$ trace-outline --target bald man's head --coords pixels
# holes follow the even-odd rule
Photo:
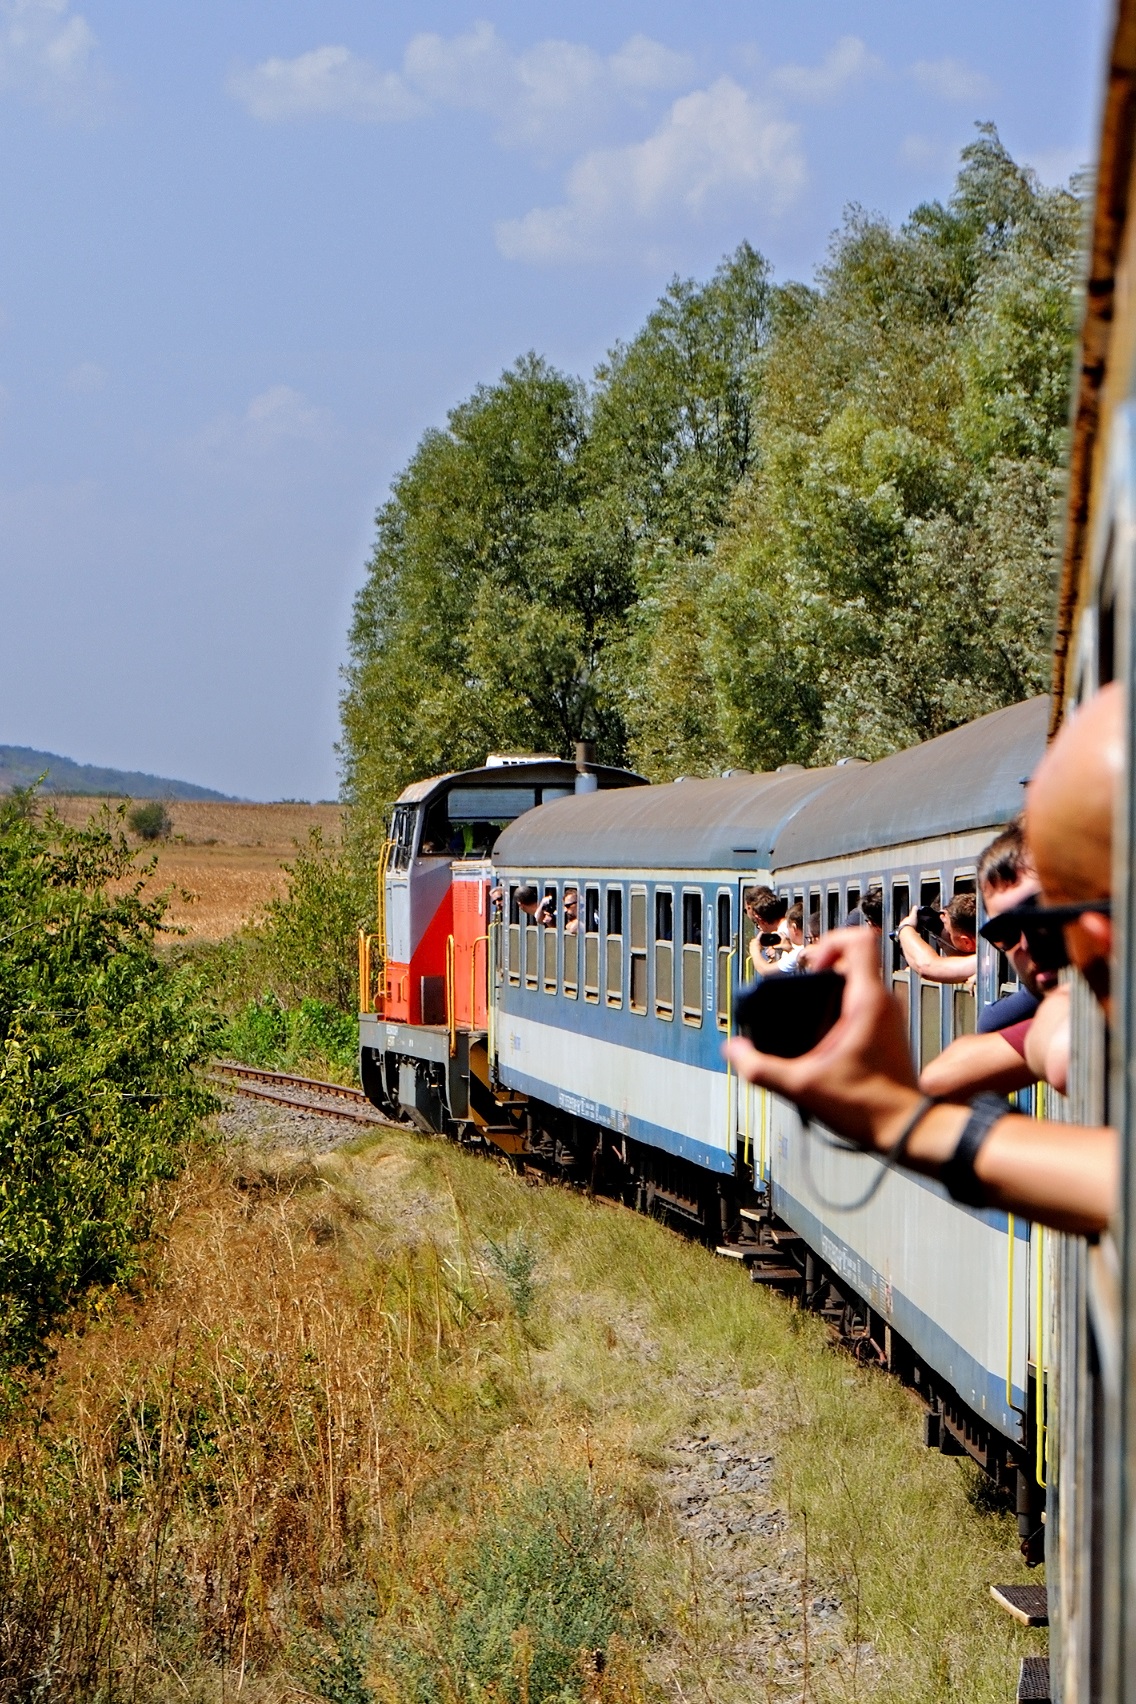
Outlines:
[[[1113,821],[1123,758],[1124,695],[1120,683],[1113,683],[1085,702],[1063,727],[1047,751],[1027,790],[1026,838],[1047,902],[1060,903],[1101,898],[1111,894],[1111,853]]]

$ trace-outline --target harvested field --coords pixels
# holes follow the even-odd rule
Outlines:
[[[270,900],[285,891],[283,865],[295,855],[297,844],[306,844],[310,830],[318,826],[328,843],[338,838],[342,814],[339,805],[217,803],[212,801],[171,801],[167,806],[172,822],[171,838],[154,846],[138,842],[140,860],[158,856],[153,880],[158,889],[173,889],[168,921],[198,940],[217,940],[229,935],[257,916]],[[49,801],[65,821],[82,826],[106,804],[115,810],[122,801],[63,796]]]

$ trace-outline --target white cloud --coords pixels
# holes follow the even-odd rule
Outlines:
[[[83,16],[71,10],[67,0],[0,0],[0,90],[9,90],[47,107],[61,118],[95,118],[106,92],[106,82],[98,67],[96,57],[97,39]]]
[[[66,382],[69,389],[79,394],[88,394],[102,390],[106,385],[107,374],[104,368],[92,361],[84,361],[75,367],[68,373]]]
[[[936,61],[921,60],[910,67],[910,74],[919,85],[945,101],[962,103],[988,100],[997,93],[996,85],[983,73],[954,58],[947,57]]]
[[[466,33],[450,37],[421,32],[408,43],[400,71],[385,70],[339,46],[324,46],[290,60],[274,58],[230,76],[227,89],[259,120],[276,121],[328,115],[361,122],[400,122],[434,108],[478,111],[495,121],[498,139],[509,145],[555,146],[567,144],[618,106],[641,106],[648,95],[674,90],[693,74],[690,59],[638,34],[607,58],[582,44],[549,38],[522,52],[513,52],[490,23],[480,22]]]
[[[288,448],[297,446],[320,447],[330,442],[334,429],[334,417],[328,409],[309,403],[299,391],[282,383],[270,387],[249,402],[243,414],[223,413],[210,422],[190,441],[188,448],[193,456],[215,462],[265,460]]]
[[[771,85],[790,97],[813,103],[821,103],[834,99],[851,86],[884,71],[883,61],[869,51],[861,38],[849,35],[839,39],[818,67],[787,65],[774,70],[770,79]]]
[[[797,126],[725,76],[707,88],[678,98],[652,136],[628,146],[591,151],[574,164],[567,177],[565,202],[557,206],[534,209],[522,218],[497,223],[497,246],[507,258],[539,263],[605,259],[633,253],[656,259],[661,241],[683,222],[697,223],[740,203],[781,211],[798,195],[808,178]]]
[[[267,122],[330,115],[368,122],[392,122],[412,117],[423,108],[396,73],[381,72],[343,46],[323,46],[290,60],[270,58],[251,70],[233,72],[227,84],[230,94],[242,101],[252,116]]]
[[[910,133],[902,141],[899,151],[899,159],[903,164],[922,176],[932,173],[953,178],[958,170],[959,158],[959,141],[948,141],[917,133]]]

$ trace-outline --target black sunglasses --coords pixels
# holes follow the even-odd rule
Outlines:
[[[1030,955],[1038,970],[1053,971],[1065,968],[1069,963],[1063,927],[1088,912],[1111,916],[1111,900],[1105,899],[1052,906],[1041,906],[1035,896],[1022,904],[991,919],[981,927],[980,934],[1001,951],[1008,951],[1024,937]]]

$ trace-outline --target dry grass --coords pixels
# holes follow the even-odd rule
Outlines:
[[[919,1448],[917,1411],[903,1391],[831,1350],[819,1324],[749,1286],[741,1273],[635,1215],[520,1181],[501,1167],[394,1132],[320,1157],[224,1163],[185,1181],[145,1295],[109,1300],[103,1319],[61,1347],[26,1414],[0,1437],[0,1697],[164,1700],[404,1699],[409,1682],[392,1655],[408,1640],[431,1651],[462,1606],[453,1559],[488,1530],[509,1488],[577,1477],[593,1486],[634,1557],[642,1587],[605,1671],[580,1680],[580,1697],[594,1701],[790,1699],[956,1700],[987,1704],[1010,1695],[1014,1654],[1038,1647],[989,1606],[988,1580],[1020,1578],[1011,1523],[975,1511],[964,1466]],[[707,1557],[680,1538],[666,1491],[675,1442],[710,1434],[774,1456],[782,1519],[752,1543],[746,1565],[773,1583],[765,1621],[748,1620]],[[312,1652],[354,1625],[365,1656],[337,1691],[313,1680]],[[830,1630],[809,1629],[809,1602],[823,1590],[842,1606]],[[473,1699],[437,1654],[433,1698]]]
[[[140,862],[156,855],[157,862],[152,881],[154,889],[171,893],[168,922],[194,939],[213,941],[225,938],[262,914],[268,902],[286,891],[283,865],[294,857],[297,843],[306,845],[310,829],[319,827],[327,843],[337,840],[343,813],[338,805],[216,803],[208,801],[173,801],[167,805],[173,823],[170,839],[152,847],[138,842]],[[63,795],[45,800],[69,823],[82,826],[107,803],[115,810],[119,802]]]

